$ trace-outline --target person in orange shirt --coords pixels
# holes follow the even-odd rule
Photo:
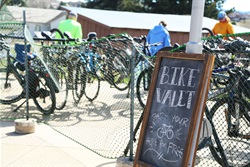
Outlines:
[[[218,18],[219,22],[215,24],[214,28],[212,30],[215,36],[216,35],[222,35],[233,34],[235,33],[234,30],[233,26],[230,21],[230,19],[224,11],[220,11],[218,14]],[[224,37],[224,39],[227,39],[227,37]]]

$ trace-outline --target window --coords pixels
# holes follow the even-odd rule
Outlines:
[[[41,26],[40,25],[36,25],[35,27],[35,31],[41,31]]]

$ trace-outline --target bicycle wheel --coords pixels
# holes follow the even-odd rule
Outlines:
[[[225,72],[221,72],[212,74],[211,83],[212,83],[214,87],[213,89],[217,89],[226,88],[228,86],[230,77],[229,78],[229,74],[226,70]],[[220,77],[222,76],[227,76],[223,78]],[[219,77],[217,77],[218,75]]]
[[[58,85],[57,85],[59,88],[59,92],[56,92],[55,97],[56,95],[56,109],[58,110],[62,110],[65,106],[67,102],[68,94],[68,83],[66,78],[66,74],[65,73],[62,69],[59,68],[55,70],[56,73],[54,73],[55,77],[56,80]]]
[[[223,150],[220,149],[214,141],[215,141],[214,137],[212,136],[213,145],[209,146],[211,152],[213,156],[218,163],[223,166],[223,162],[222,159],[221,154],[223,151],[230,166],[244,167],[248,167],[250,164],[250,153],[249,148],[250,142],[249,144],[250,132],[249,123],[244,118],[244,113],[249,112],[250,108],[250,105],[244,105],[241,99],[236,98],[232,99],[225,97],[216,102],[210,111],[213,123],[214,123],[215,129],[218,135],[219,140]],[[239,130],[236,131],[236,119],[238,116],[239,120]],[[235,110],[236,106],[239,106],[239,113],[237,117]]]
[[[139,74],[136,85],[136,94],[139,102],[142,107],[145,108],[148,95],[148,93],[150,86],[151,79],[152,73],[152,69],[150,68],[151,69],[146,69]]]
[[[18,80],[19,79],[16,79],[13,73],[10,73],[12,67],[8,67],[7,69],[2,69],[0,72],[0,91],[1,89],[0,96],[0,103],[3,104],[9,104],[14,103],[20,100],[25,97],[25,92],[24,94],[23,88],[20,84]]]
[[[209,49],[213,48],[217,48],[218,44],[218,43],[217,39],[213,38],[214,34],[211,29],[205,27],[203,28],[202,29],[202,38],[203,46],[204,48],[208,47]]]
[[[48,77],[47,73],[43,72],[39,72],[38,74],[39,82],[39,86],[38,95],[34,97],[33,96],[33,100],[36,106],[39,111],[46,115],[48,115],[54,112],[56,105],[55,89],[54,87],[53,80],[49,77]]]
[[[86,76],[85,65],[80,61],[78,61],[76,65],[76,68],[73,80],[73,87],[72,91],[73,89],[72,95],[73,93],[73,98],[76,104],[77,103],[78,103],[82,97],[83,96],[86,84]]]
[[[202,37],[207,37],[214,36],[214,34],[211,29],[204,27],[202,29]]]
[[[130,62],[127,59],[127,57],[123,57],[120,53],[116,55],[115,56],[112,63],[112,69],[113,81],[114,85],[118,90],[122,91],[127,89],[130,83],[130,69],[128,63]]]
[[[99,93],[100,87],[100,79],[95,73],[91,72],[87,72],[86,74],[86,78],[87,82],[86,80],[85,90],[85,94],[86,98],[90,101],[92,101],[96,99]]]

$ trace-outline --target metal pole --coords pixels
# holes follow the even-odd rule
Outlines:
[[[29,117],[29,81],[28,83],[29,79],[28,81],[29,77],[28,61],[27,50],[27,40],[25,36],[26,20],[26,14],[24,9],[23,11],[23,31],[24,41],[24,45],[25,61],[25,87],[26,91],[25,89],[26,93],[26,118],[28,121]]]
[[[205,0],[193,0],[192,2],[191,21],[189,38],[189,42],[187,44],[186,49],[186,53],[202,54],[202,43],[201,39],[202,33],[203,19],[205,3]],[[195,128],[190,155],[187,167],[193,166],[196,154],[195,146],[198,139],[198,135],[199,125],[198,123],[197,126]],[[201,115],[203,106],[201,104],[200,110],[198,114],[198,120],[201,120],[202,114]],[[207,88],[203,89],[206,90],[206,89]]]
[[[135,68],[135,49],[136,51],[135,47],[133,47],[133,51],[132,55],[130,59],[131,63],[130,62],[131,66],[131,80],[130,85],[131,95],[130,100],[131,98],[130,109],[130,155],[129,160],[132,161],[133,161],[134,157],[133,159],[133,146],[134,132],[133,134],[134,126],[133,128],[134,122],[134,96],[135,98],[134,94],[134,90],[135,74],[134,76]]]
[[[189,37],[189,41],[187,44],[186,49],[186,53],[192,53],[201,54],[202,52],[202,44],[201,39],[202,35],[203,17],[204,14],[205,0],[193,0],[192,3],[191,19],[190,32]]]

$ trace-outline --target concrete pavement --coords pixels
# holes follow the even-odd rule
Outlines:
[[[116,167],[116,159],[111,159],[105,158],[82,146],[65,136],[52,129],[51,127],[47,125],[42,123],[38,123],[35,127],[35,132],[28,134],[19,134],[15,132],[15,128],[14,121],[0,121],[1,133],[1,167]]]

